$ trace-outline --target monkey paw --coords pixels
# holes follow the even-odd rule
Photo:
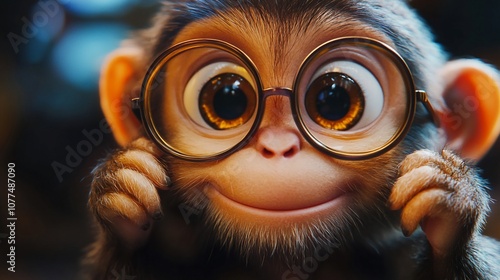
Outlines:
[[[147,239],[153,221],[162,218],[162,212],[159,195],[156,189],[166,189],[169,184],[169,179],[164,168],[158,159],[161,153],[150,141],[141,138],[131,143],[127,148],[112,155],[105,161],[97,166],[93,172],[89,204],[97,220],[109,231],[120,238],[124,242],[132,247],[136,247]]]
[[[489,197],[484,189],[484,183],[479,177],[474,169],[465,164],[463,160],[449,151],[443,150],[441,154],[426,150],[420,150],[406,157],[400,165],[400,176],[394,186],[389,199],[391,210],[402,210],[401,217],[401,226],[404,234],[408,236],[412,234],[420,224],[432,248],[434,255],[440,256],[446,255],[459,239],[463,241],[469,241],[484,222],[488,208]]]

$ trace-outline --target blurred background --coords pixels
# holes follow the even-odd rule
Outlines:
[[[116,145],[110,134],[102,133],[103,137],[90,142],[87,135],[99,129],[103,116],[100,110],[98,95],[98,78],[100,66],[106,54],[117,47],[130,31],[148,26],[150,18],[160,6],[157,0],[18,0],[5,2],[1,10],[0,69],[0,182],[7,182],[7,163],[15,162],[16,184],[16,274],[6,273],[7,230],[4,226],[7,213],[7,183],[0,183],[0,279],[75,279],[83,249],[91,240],[90,222],[86,206],[90,180],[88,176],[98,160],[114,149]],[[414,0],[409,3],[415,7],[432,28],[438,40],[453,57],[477,57],[500,68],[500,0]],[[479,164],[484,176],[491,182],[493,198],[500,198],[500,142]],[[486,230],[488,235],[500,238],[500,205],[495,205]],[[74,156],[76,150],[82,156]]]

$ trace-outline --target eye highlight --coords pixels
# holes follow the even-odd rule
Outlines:
[[[341,73],[328,73],[319,77],[312,83],[307,91],[305,99],[306,109],[309,115],[316,123],[325,128],[333,130],[344,131],[350,129],[358,123],[364,111],[365,101],[362,90],[356,82],[349,76]]]
[[[239,75],[231,73],[226,73],[214,77],[204,85],[199,96],[199,109],[205,122],[213,128],[219,130],[223,130],[233,128],[245,124],[252,116],[256,106],[256,97],[253,89],[249,82]]]

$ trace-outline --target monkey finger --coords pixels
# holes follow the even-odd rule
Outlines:
[[[128,150],[118,156],[116,160],[122,163],[125,168],[129,168],[139,172],[143,174],[148,177],[157,188],[163,189],[167,189],[168,185],[170,184],[170,180],[166,174],[165,170],[158,160],[151,154],[141,150]]]
[[[453,175],[463,175],[467,173],[469,169],[466,163],[459,157],[452,152],[448,150],[443,150],[439,153],[429,150],[423,149],[425,150],[419,150],[409,155],[401,162],[400,167],[400,174],[403,175],[410,172],[414,169],[424,166],[429,166],[434,167],[441,170],[444,174]]]
[[[433,166],[440,165],[444,163],[444,159],[437,153],[431,150],[423,149],[424,150],[419,150],[409,155],[401,162],[400,166],[400,170],[401,176],[417,168],[425,166]]]
[[[123,190],[130,195],[136,199],[139,204],[147,211],[152,218],[157,219],[162,218],[162,212],[160,200],[158,193],[156,189],[151,180],[150,180],[144,175],[134,170],[128,169],[121,169],[116,171],[115,175],[122,190]]]
[[[132,148],[138,149],[149,153],[158,158],[164,153],[154,144],[154,143],[143,137],[140,138],[132,142],[129,147]]]
[[[152,229],[152,219],[147,216],[143,208],[141,207],[130,198],[124,194],[112,193],[108,193],[103,196],[96,210],[98,211],[98,216],[105,220],[109,228],[121,241],[128,249],[133,250],[143,245],[147,239]]]
[[[450,194],[450,193],[444,190],[440,189],[429,189],[421,192],[414,197],[403,209],[401,215],[401,227],[405,236],[411,235],[417,228],[420,223],[427,217],[435,215],[439,212],[445,204]]]
[[[115,222],[124,218],[134,224],[136,228],[145,231],[149,229],[151,225],[151,219],[148,217],[143,208],[126,195],[119,193],[107,193],[101,197],[96,206],[97,215],[103,220],[108,222],[113,227],[118,224]]]
[[[391,210],[395,210],[403,208],[408,201],[409,201],[420,192],[432,187],[443,187],[446,183],[442,173],[435,168],[428,166],[424,166],[417,168],[399,178],[394,185],[389,198],[389,202]]]
[[[461,171],[466,171],[464,170],[469,168],[467,166],[465,162],[465,161],[451,151],[447,150],[443,150],[441,153],[441,155],[446,162],[448,163],[447,165],[455,168],[456,170]]]

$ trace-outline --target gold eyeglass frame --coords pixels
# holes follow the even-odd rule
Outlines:
[[[400,72],[405,84],[406,90],[409,95],[406,114],[404,123],[386,143],[378,148],[362,152],[343,152],[330,148],[317,139],[309,130],[300,114],[298,96],[293,89],[281,87],[263,89],[260,77],[256,67],[250,58],[239,48],[224,41],[213,39],[197,39],[181,42],[167,49],[156,58],[149,68],[143,80],[140,97],[132,99],[132,108],[142,121],[150,138],[164,151],[178,158],[189,161],[213,161],[222,159],[226,157],[247,145],[259,127],[264,113],[264,101],[268,96],[278,95],[289,96],[293,118],[303,137],[313,146],[319,150],[335,158],[345,160],[362,160],[371,158],[381,155],[396,146],[407,135],[415,116],[417,103],[421,102],[427,110],[435,125],[439,127],[439,119],[429,100],[425,91],[416,89],[412,74],[406,62],[392,47],[380,41],[364,37],[342,37],[325,42],[309,53],[302,63],[296,76],[293,88],[297,89],[303,74],[310,62],[323,52],[328,51],[345,44],[362,45],[384,52],[395,64]],[[244,137],[235,145],[221,152],[206,156],[199,156],[186,154],[173,147],[163,138],[155,125],[151,108],[151,90],[154,86],[156,76],[166,62],[185,51],[204,47],[216,48],[233,55],[239,59],[250,72],[249,74],[255,79],[257,94],[257,101],[256,116],[252,126]]]

